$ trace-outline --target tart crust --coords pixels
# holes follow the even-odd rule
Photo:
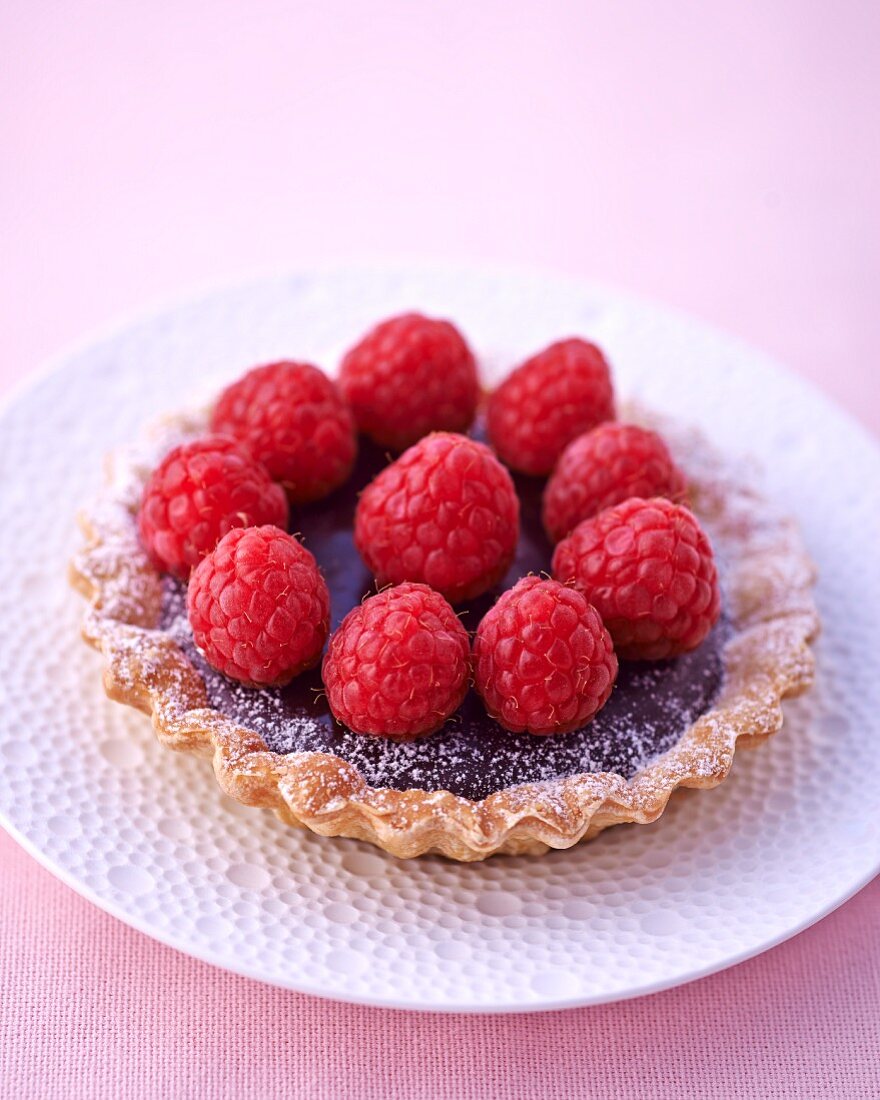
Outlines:
[[[173,445],[207,427],[207,412],[168,418],[136,446],[109,459],[106,484],[95,503],[79,516],[87,543],[70,564],[71,583],[89,600],[82,637],[105,656],[103,680],[107,696],[149,714],[159,742],[173,749],[211,758],[219,787],[244,804],[271,808],[284,822],[327,836],[344,836],[368,841],[403,859],[434,852],[461,861],[477,861],[494,854],[539,854],[588,840],[610,825],[656,821],[677,787],[712,788],[729,774],[736,748],[759,744],[783,725],[781,699],[801,693],[812,684],[815,663],[809,646],[820,626],[812,594],[815,572],[793,520],[778,514],[701,435],[631,407],[627,417],[660,430],[688,477],[692,505],[709,533],[721,566],[725,607],[732,629],[722,653],[724,676],[720,693],[711,708],[689,727],[674,746],[627,780],[613,772],[582,774],[506,788],[476,802],[448,792],[371,787],[353,765],[334,755],[316,752],[273,753],[261,737],[210,706],[203,679],[170,635],[159,628],[163,582],[139,544],[135,519],[144,483],[157,460]]]

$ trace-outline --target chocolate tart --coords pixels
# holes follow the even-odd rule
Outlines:
[[[819,627],[811,592],[815,574],[794,523],[773,510],[700,435],[631,408],[627,418],[660,429],[688,479],[692,504],[713,542],[721,573],[725,616],[699,649],[674,661],[622,665],[618,682],[608,704],[592,723],[575,733],[545,738],[509,734],[488,718],[473,691],[441,732],[409,744],[355,735],[332,720],[317,672],[302,675],[285,689],[256,691],[233,684],[208,666],[194,646],[186,619],[184,587],[157,573],[139,544],[135,519],[144,482],[169,447],[207,429],[207,412],[167,419],[134,447],[109,459],[105,490],[80,518],[87,544],[71,563],[71,581],[89,600],[82,636],[105,656],[104,687],[109,697],[149,713],[158,739],[170,748],[209,757],[222,790],[245,804],[272,808],[283,821],[326,835],[364,839],[401,858],[436,853],[466,862],[498,853],[538,854],[575,845],[614,823],[647,823],[659,817],[677,787],[711,788],[728,776],[736,747],[758,744],[782,726],[781,699],[807,690],[814,676],[810,643]],[[350,483],[325,500],[294,510],[293,527],[315,555],[330,587],[334,627],[372,585],[352,543],[352,519],[358,493],[388,459],[365,445]],[[549,570],[551,548],[540,525],[540,480],[518,478],[523,527],[516,559],[501,588],[527,573]],[[465,625],[474,629],[498,591],[463,608]]]

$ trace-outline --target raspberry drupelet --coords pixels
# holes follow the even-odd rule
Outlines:
[[[141,540],[153,563],[161,570],[185,579],[203,556],[213,550],[219,539],[232,529],[257,524],[286,525],[288,517],[287,503],[283,490],[272,481],[266,469],[235,441],[225,436],[210,435],[185,443],[171,450],[152,473],[145,486],[138,515],[138,527]]]
[[[557,545],[553,558],[553,576],[562,583],[573,581],[600,614],[614,641],[618,656],[628,659],[658,660],[673,657],[698,647],[719,619],[721,606],[717,572],[711,544],[691,510],[661,498],[649,499],[632,498],[580,523],[569,536]]]
[[[654,431],[631,424],[606,422],[573,440],[563,452],[545,488],[543,498],[543,522],[549,537],[555,542],[569,534],[578,523],[631,497],[649,498],[661,495],[679,503],[684,499],[687,487],[685,477],[673,460],[662,438]]]
[[[232,530],[193,571],[187,593],[187,611],[195,643],[210,664],[221,673],[250,687],[281,686],[319,661],[329,628],[329,591],[312,554],[294,537],[272,525]]]
[[[356,508],[354,537],[357,550],[380,585],[411,581],[429,584],[454,604],[480,595],[500,581],[512,562],[519,534],[519,503],[510,475],[485,445],[454,433],[433,433],[416,444],[388,466],[364,489]]]
[[[571,338],[552,344],[514,370],[490,396],[487,408],[487,429],[491,444],[502,460],[514,469],[530,475],[548,475],[567,444],[579,435],[615,415],[613,390],[609,366],[601,350],[593,344],[578,338]]]
[[[479,397],[479,384],[474,356],[458,329],[448,321],[429,318],[417,313],[408,313],[383,321],[363,337],[346,355],[341,363],[339,385],[352,407],[359,429],[380,445],[395,451],[401,451],[432,431],[466,431],[473,421]]]
[[[281,361],[252,369],[222,392],[212,413],[212,428],[238,438],[283,486],[291,503],[305,503],[320,499],[345,482],[351,473],[357,452],[355,425],[351,411],[334,382],[317,367],[301,362]]]
[[[474,681],[489,714],[509,731],[545,735],[570,732],[586,724],[604,705],[610,695],[617,676],[618,664],[612,641],[597,612],[577,589],[530,575],[505,592],[479,624],[474,644]]]
[[[470,667],[470,646],[467,633],[448,602],[437,592],[423,584],[404,583],[367,598],[350,612],[333,635],[321,669],[330,707],[337,720],[356,732],[406,741],[436,731],[462,702],[468,686]]]

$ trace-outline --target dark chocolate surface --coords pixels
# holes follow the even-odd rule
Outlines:
[[[674,660],[642,664],[622,662],[618,682],[608,703],[593,721],[576,732],[550,737],[510,734],[487,716],[478,696],[471,690],[456,715],[435,735],[407,744],[354,734],[335,723],[323,694],[319,668],[300,676],[284,689],[255,691],[241,687],[213,671],[195,649],[186,628],[184,590],[178,583],[167,581],[163,625],[172,628],[206,682],[211,704],[260,734],[273,752],[318,751],[333,753],[353,763],[371,785],[398,788],[444,789],[474,799],[522,782],[545,780],[584,772],[615,771],[628,779],[641,765],[673,746],[687,727],[713,704],[722,680],[722,644],[727,630],[722,622],[697,651]],[[388,461],[383,452],[363,441],[357,467],[348,484],[321,502],[292,510],[291,530],[299,534],[322,568],[330,590],[333,629],[364,595],[376,589],[353,544],[353,518],[359,492]],[[502,590],[527,573],[549,571],[552,549],[540,523],[541,480],[517,476],[516,483],[521,502],[521,535],[515,562],[499,589],[458,609],[471,632]]]

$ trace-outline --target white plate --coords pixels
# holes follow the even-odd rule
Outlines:
[[[339,999],[422,1009],[515,1011],[596,1003],[658,990],[720,969],[783,940],[837,906],[876,873],[880,864],[880,578],[878,574],[880,453],[865,434],[817,393],[741,344],[676,315],[599,289],[549,277],[466,270],[332,270],[251,284],[141,319],[69,353],[18,395],[0,417],[0,557],[5,575],[0,591],[0,819],[49,869],[93,901],[146,933],[209,962],[274,983]],[[76,542],[74,511],[98,486],[103,453],[133,437],[146,421],[213,389],[255,362],[292,354],[332,366],[342,348],[385,313],[413,307],[449,315],[463,326],[490,377],[554,337],[582,332],[608,348],[620,390],[703,426],[727,450],[752,452],[765,466],[767,490],[799,516],[822,575],[819,595],[824,624],[817,688],[806,698],[786,705],[785,729],[759,750],[738,755],[731,777],[717,791],[684,793],[650,828],[620,827],[573,851],[464,866],[433,858],[401,863],[366,845],[302,834],[222,796],[205,763],[160,749],[143,717],[103,698],[99,659],[76,636],[83,605],[65,586],[65,562]]]

